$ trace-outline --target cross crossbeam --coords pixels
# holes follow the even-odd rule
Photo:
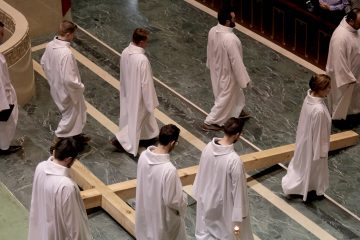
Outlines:
[[[89,171],[89,170],[77,160],[72,167],[72,177],[77,184],[84,190],[81,193],[86,209],[97,207],[101,207],[113,217],[124,228],[133,235],[135,234],[135,211],[124,201],[135,197],[136,187],[136,179],[109,185],[106,185]],[[242,155],[241,158],[247,171],[269,167],[276,164],[290,161],[293,155],[295,148],[295,144],[290,144],[262,151]],[[357,144],[359,140],[358,134],[352,131],[347,131],[331,135],[330,142],[330,151],[337,150]],[[193,184],[197,172],[198,166],[193,166],[187,168],[179,169],[178,174],[184,186]]]

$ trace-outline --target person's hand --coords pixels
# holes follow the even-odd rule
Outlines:
[[[320,7],[326,10],[330,10],[330,8],[328,4],[324,3],[321,3],[320,1],[319,5],[320,3]]]
[[[240,230],[239,226],[235,225],[234,228],[233,232],[234,230],[234,235],[239,236],[240,234]]]

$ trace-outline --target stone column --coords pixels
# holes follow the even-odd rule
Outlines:
[[[31,46],[29,34],[29,24],[23,15],[18,11],[2,0],[0,0],[0,20],[4,23],[6,32],[5,37],[5,42],[0,45],[0,52],[4,54],[8,64],[11,81],[16,91],[18,102],[21,105],[27,103],[35,93],[34,73],[33,69],[31,51]]]

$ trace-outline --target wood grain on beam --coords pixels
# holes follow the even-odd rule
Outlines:
[[[135,235],[135,211],[125,202],[120,198],[107,186],[93,174],[82,164],[76,160],[72,167],[72,172],[75,177],[81,176],[88,185],[94,186],[99,195],[91,188],[92,194],[89,194],[89,192],[84,191],[81,193],[83,197],[90,196],[92,197],[84,199],[84,202],[93,207],[98,203],[99,197],[101,198],[100,204],[102,208],[118,222],[124,228],[133,235]],[[95,199],[96,197],[97,201]]]

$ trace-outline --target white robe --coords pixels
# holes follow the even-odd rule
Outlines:
[[[35,172],[33,185],[32,196],[29,220],[29,229],[28,240],[86,240],[91,239],[88,225],[88,221],[85,209],[78,186],[74,183],[70,177],[70,169],[53,162],[53,157],[50,157],[49,159],[38,164]]]
[[[10,104],[14,104],[14,107],[9,119],[6,122],[0,121],[0,150],[7,150],[9,147],[11,142],[15,135],[15,132],[18,119],[18,109],[16,93],[11,83],[10,79],[7,65],[5,57],[0,53],[0,111],[8,109]]]
[[[210,70],[212,87],[215,100],[215,103],[205,121],[206,124],[215,124],[222,125],[231,117],[238,117],[245,105],[245,97],[242,89],[246,88],[250,80],[249,76],[243,62],[243,52],[241,43],[238,37],[233,32],[232,28],[219,24],[210,30],[208,35],[207,56],[207,66]]]
[[[204,149],[201,156],[198,172],[195,179],[193,187],[193,192],[197,202],[196,229],[196,239],[201,240],[210,240],[214,239],[229,240],[235,239],[233,232],[234,225],[239,225],[240,229],[240,239],[244,240],[253,239],[253,236],[250,222],[248,198],[246,180],[242,162],[238,155],[234,150],[234,146],[230,145],[226,146],[217,144],[218,138],[214,138]]]
[[[360,113],[360,32],[351,27],[345,20],[344,18],[334,32],[331,38],[328,57],[327,61],[326,72],[331,78],[331,91],[328,98],[329,102],[329,109],[333,119],[339,120],[340,119],[346,119],[347,114],[355,114]]]
[[[159,133],[158,125],[154,116],[154,110],[159,105],[153,82],[153,77],[150,63],[145,54],[145,50],[131,43],[128,47],[123,50],[120,62],[120,113],[119,124],[120,132],[116,133],[116,137],[124,149],[131,154],[136,156],[138,152],[138,148],[139,140],[151,139],[157,137]]]
[[[170,161],[169,154],[158,154],[151,152],[157,147],[151,146],[141,154],[138,161],[137,174],[136,203],[136,222],[135,226],[136,238],[139,240],[186,240],[186,232],[184,220],[187,206],[187,195],[182,190],[182,185],[176,169]]]
[[[70,137],[81,134],[86,122],[86,109],[85,100],[83,94],[84,90],[84,86],[81,80],[76,60],[72,54],[69,42],[64,41],[54,38],[47,46],[44,54],[41,59],[41,64],[49,84],[51,95],[54,101],[62,115],[62,117],[55,132],[57,137]]]
[[[329,185],[328,158],[328,153],[330,144],[331,118],[323,98],[314,97],[310,95],[310,89],[307,96],[304,101],[300,115],[296,136],[296,139],[294,156],[289,164],[287,173],[282,180],[282,187],[285,194],[296,194],[303,195],[303,200],[306,200],[308,192],[314,190],[316,191],[317,195],[323,195],[328,187]]]

